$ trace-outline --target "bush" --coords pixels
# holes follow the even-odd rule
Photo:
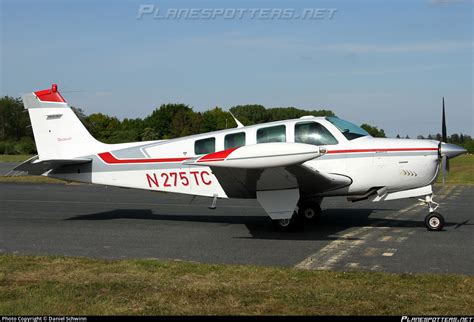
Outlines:
[[[23,138],[21,141],[15,144],[15,150],[17,153],[15,154],[35,154],[36,152],[36,148],[35,144],[32,139],[28,138]]]
[[[36,152],[36,148],[35,144],[33,140],[29,138],[24,138],[19,141],[0,141],[0,154],[6,154],[10,155],[21,154],[35,154]]]
[[[16,154],[15,151],[15,144],[12,142],[7,141],[4,141],[0,142],[0,154]]]
[[[473,140],[466,142],[458,144],[463,147],[470,153],[474,153],[474,140]]]

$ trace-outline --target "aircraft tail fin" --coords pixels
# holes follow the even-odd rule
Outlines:
[[[25,108],[28,109],[38,154],[40,160],[70,159],[92,154],[104,149],[106,144],[99,142],[90,134],[59,92],[56,84],[53,84],[51,89],[43,90],[27,94],[22,97]]]

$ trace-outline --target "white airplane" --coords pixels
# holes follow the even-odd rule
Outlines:
[[[122,187],[213,197],[211,208],[215,208],[217,198],[256,198],[278,228],[285,230],[291,227],[297,218],[304,220],[317,220],[321,214],[321,203],[324,197],[346,196],[349,201],[369,200],[380,201],[407,198],[418,198],[428,205],[429,212],[425,219],[425,226],[430,230],[441,230],[444,225],[444,217],[435,211],[439,206],[433,199],[432,185],[436,181],[440,168],[446,169],[447,159],[466,153],[464,149],[455,145],[431,140],[390,139],[372,137],[360,127],[336,117],[320,117],[306,116],[295,119],[245,126],[236,120],[238,127],[230,129],[166,140],[117,144],[103,144],[92,137],[58,91],[56,84],[49,89],[23,95],[24,106],[29,112],[38,154],[20,165],[15,170],[73,181]],[[443,102],[443,126],[444,122],[444,106]]]

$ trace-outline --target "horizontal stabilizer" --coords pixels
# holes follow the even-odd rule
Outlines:
[[[52,169],[55,169],[61,166],[66,165],[70,165],[83,164],[92,162],[92,159],[84,158],[65,159],[61,159],[39,160],[37,155],[25,161],[13,169],[13,171],[20,171],[27,172],[31,175],[40,175]]]

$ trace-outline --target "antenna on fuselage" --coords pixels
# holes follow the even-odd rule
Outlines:
[[[233,118],[237,125],[237,128],[242,128],[245,126],[232,114],[233,113],[229,111],[229,112]]]

